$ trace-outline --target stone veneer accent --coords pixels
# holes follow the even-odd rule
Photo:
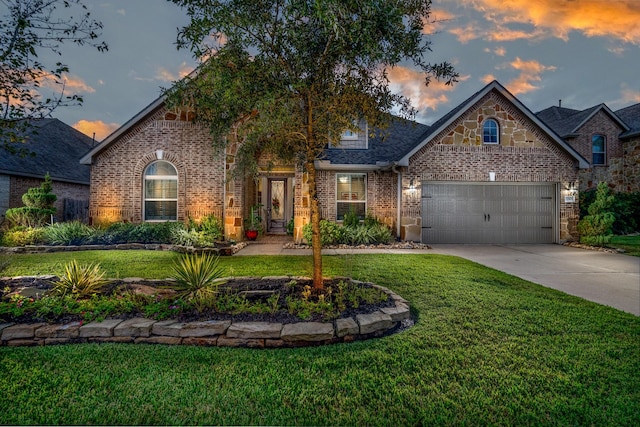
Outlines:
[[[575,187],[578,180],[578,166],[576,161],[499,94],[491,92],[471,107],[457,120],[450,125],[412,156],[408,167],[403,170],[402,189],[408,189],[412,179],[416,188],[410,195],[404,190],[401,212],[401,239],[421,241],[421,183],[429,181],[440,182],[489,182],[488,171],[496,172],[495,183],[537,182],[558,183],[561,189]],[[565,203],[564,196],[569,194],[565,191],[558,193],[560,224],[560,241],[577,239],[576,225],[579,215],[578,203]],[[490,118],[498,121],[500,132],[499,144],[482,144],[483,122]]]
[[[157,321],[145,318],[121,319],[107,319],[101,322],[56,324],[36,323],[28,324],[0,323],[0,346],[29,346],[108,342],[177,345],[266,348],[295,347],[349,342],[383,336],[396,330],[402,322],[410,319],[410,311],[408,302],[385,287],[373,285],[388,294],[396,304],[392,307],[386,307],[369,314],[360,314],[354,317],[341,318],[330,322],[302,322],[288,324],[261,322],[235,322],[227,320],[216,320],[192,322],[181,322],[174,320]]]

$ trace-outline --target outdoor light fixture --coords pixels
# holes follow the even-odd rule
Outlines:
[[[416,189],[414,180],[413,177],[410,181],[409,188],[409,190],[414,191]]]

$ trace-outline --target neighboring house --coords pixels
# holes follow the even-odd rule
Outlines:
[[[495,80],[430,126],[396,119],[386,133],[370,132],[363,123],[361,132],[344,134],[339,147],[329,147],[317,162],[318,195],[323,218],[338,222],[352,208],[362,216],[368,212],[388,224],[400,239],[437,243],[550,243],[577,239],[576,226],[579,213],[577,201],[578,171],[590,165],[581,155]],[[294,238],[300,241],[302,226],[310,221],[309,196],[305,171],[274,159],[260,159],[261,168],[256,179],[231,179],[236,146],[232,144],[223,152],[214,149],[206,127],[193,123],[188,112],[167,110],[163,98],[159,98],[89,152],[80,162],[91,166],[90,218],[95,223],[122,221],[182,221],[213,213],[224,220],[226,238],[242,240],[243,223],[252,205],[261,204],[266,232],[283,233],[289,220],[294,220]]]
[[[79,164],[79,159],[92,148],[93,140],[85,135],[57,119],[39,119],[32,122],[33,127],[22,146],[33,154],[22,157],[0,150],[0,211],[0,223],[7,209],[23,206],[22,196],[30,188],[39,186],[44,180],[45,175],[49,173],[52,180],[53,193],[57,196],[55,218],[60,221],[86,218],[89,197],[90,167]]]
[[[590,167],[580,170],[580,190],[594,189],[599,182],[606,181],[613,190],[621,192],[640,191],[640,103],[613,112],[604,103],[584,110],[578,110],[560,107],[550,107],[536,114],[542,120],[588,161]]]

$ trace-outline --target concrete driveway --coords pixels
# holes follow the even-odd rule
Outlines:
[[[559,245],[549,244],[545,245],[432,245],[433,249],[428,252],[458,256],[530,281],[624,311],[640,316],[640,258],[624,255],[575,248]]]

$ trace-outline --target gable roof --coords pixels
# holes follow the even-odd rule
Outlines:
[[[533,113],[504,87],[495,80],[471,96],[432,125],[426,134],[422,136],[422,140],[403,156],[399,159],[398,164],[401,166],[408,166],[410,157],[416,153],[428,143],[438,134],[444,130],[452,123],[468,110],[472,106],[492,91],[495,91],[504,97],[531,121],[543,131],[558,145],[577,160],[580,168],[587,168],[589,165],[583,157],[569,145],[550,127]]]
[[[93,146],[93,139],[87,136],[68,125],[57,119],[50,118],[48,119],[38,119],[31,122],[33,128],[26,136],[26,142],[21,146],[35,154],[33,156],[5,155],[0,156],[0,173],[4,174],[35,178],[43,178],[48,172],[54,181],[60,181],[90,185],[90,168],[79,164],[79,159]]]
[[[639,103],[624,108],[616,111],[615,113],[621,120],[625,122],[629,129],[625,132],[620,135],[621,138],[625,138],[640,135],[640,103]]]
[[[94,147],[80,159],[80,163],[84,165],[91,165],[93,161],[93,157],[105,149],[121,136],[127,132],[145,118],[152,114],[160,108],[163,107],[166,99],[166,95],[162,95],[149,104],[141,111],[105,138],[104,140]]]
[[[612,111],[604,104],[600,104],[584,110],[576,110],[558,107],[550,107],[535,114],[563,138],[571,137],[575,135],[581,127],[597,114],[602,111],[610,117],[617,124],[622,128],[624,132],[629,130],[629,127]]]

